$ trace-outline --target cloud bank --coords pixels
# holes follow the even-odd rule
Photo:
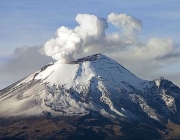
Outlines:
[[[177,64],[180,59],[180,52],[177,45],[173,41],[171,38],[160,38],[154,37],[150,38],[146,41],[142,41],[139,37],[139,35],[142,29],[143,25],[141,20],[131,16],[124,14],[111,13],[105,18],[101,18],[94,15],[84,14],[78,14],[75,19],[79,25],[73,28],[62,26],[57,30],[55,37],[49,40],[41,47],[23,47],[16,50],[13,55],[12,59],[0,67],[0,74],[4,73],[7,75],[14,73],[19,73],[16,75],[21,75],[26,74],[32,72],[54,59],[62,63],[68,63],[76,58],[97,53],[102,53],[114,59],[127,68],[135,74],[141,78],[145,79],[152,80],[159,77],[163,75],[167,76],[169,78],[177,84],[180,85],[180,81],[173,75],[172,80],[171,78],[170,73],[166,73],[163,69],[167,69],[173,65]],[[108,26],[112,26],[117,30],[113,32],[108,32]],[[10,71],[11,69],[15,69],[15,72]],[[27,62],[32,63],[27,65]],[[180,74],[180,73],[176,73],[176,75]],[[41,54],[44,53],[45,55]]]
[[[17,48],[11,56],[9,56],[8,60],[0,64],[0,89],[9,85],[16,81],[21,79],[30,74],[36,71],[42,67],[50,62],[51,62],[55,61],[50,57],[45,56],[42,51],[42,46],[35,46],[31,47],[27,46],[23,46],[25,47]]]

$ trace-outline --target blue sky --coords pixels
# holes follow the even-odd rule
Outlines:
[[[139,37],[142,40],[147,41],[150,37],[166,38],[170,37],[177,46],[180,44],[180,2],[179,0],[152,0],[150,1],[138,0],[84,0],[36,0],[38,1],[33,0],[2,0],[0,3],[0,63],[8,61],[10,55],[14,53],[15,49],[25,46],[31,46],[42,45],[48,40],[54,36],[56,30],[61,26],[67,26],[73,28],[78,25],[74,19],[78,13],[82,13],[93,14],[99,17],[106,18],[107,20],[107,15],[113,12],[116,13],[125,13],[138,19],[140,19],[143,23],[143,28]],[[170,72],[174,70],[177,74],[178,62],[170,68],[164,68],[164,71]],[[109,25],[107,32],[112,32],[115,30],[113,26]]]
[[[57,28],[63,25],[70,27],[73,27],[77,25],[76,21],[74,20],[75,16],[79,13],[83,13],[94,14],[100,17],[106,18],[108,14],[112,12],[117,13],[125,13],[132,16],[142,20],[143,24],[143,29],[141,35],[144,39],[152,36],[163,37],[171,37],[175,42],[179,43],[180,33],[180,25],[179,27],[180,19],[180,1],[176,0],[150,0],[152,1],[136,0],[132,1],[128,0],[88,0],[85,1],[81,0],[50,0],[52,1],[46,0],[31,1],[27,0],[3,0],[0,4],[0,44],[1,50],[0,55],[4,56],[13,52],[15,48],[20,47],[27,45],[37,45],[42,44],[46,41],[53,36]]]

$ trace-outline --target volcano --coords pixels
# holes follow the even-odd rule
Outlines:
[[[0,117],[2,121],[0,126],[0,130],[8,131],[9,133],[0,132],[2,138],[18,138],[27,139],[36,134],[29,131],[22,130],[13,135],[14,131],[9,131],[12,126],[23,121],[23,127],[28,124],[27,129],[31,126],[31,130],[36,129],[29,124],[32,124],[32,117],[35,123],[43,121],[41,120],[46,120],[58,123],[63,120],[66,124],[64,127],[69,129],[63,137],[57,137],[61,135],[53,134],[48,139],[73,139],[72,136],[77,136],[76,139],[87,139],[90,135],[100,139],[120,138],[125,139],[145,138],[146,139],[173,138],[177,138],[180,136],[174,134],[173,127],[180,127],[180,88],[174,84],[172,82],[161,77],[158,79],[151,81],[143,80],[137,77],[124,67],[105,55],[99,54],[85,57],[71,62],[67,64],[63,64],[58,62],[48,64],[39,70],[19,81],[5,88],[0,91]],[[49,134],[39,133],[38,138],[45,138]],[[96,123],[96,127],[88,125]],[[6,122],[11,122],[9,125],[5,125]],[[57,129],[63,127],[58,125],[57,125]],[[133,133],[130,137],[129,135],[129,131]],[[142,132],[136,135],[135,132]],[[148,135],[144,137],[143,133]],[[169,132],[171,128],[172,134]],[[78,129],[78,133],[74,134]],[[106,132],[110,130],[114,132]],[[2,128],[4,124],[6,127]],[[92,130],[87,132],[90,128]]]

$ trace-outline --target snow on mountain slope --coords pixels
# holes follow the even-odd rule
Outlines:
[[[57,62],[53,65],[49,67],[45,70],[39,73],[35,78],[36,79],[40,79],[44,81],[44,82],[48,82],[52,85],[55,84],[57,85],[62,84],[66,84],[66,86],[76,88],[75,86],[80,85],[88,85],[88,82],[94,77],[98,78],[99,79],[103,79],[107,81],[117,87],[122,86],[126,88],[127,83],[128,84],[135,87],[135,88],[140,89],[141,87],[141,83],[146,82],[138,78],[123,67],[115,62],[115,61],[101,54],[97,54],[96,56],[97,58],[92,61],[86,61],[86,58],[84,58],[84,62],[81,62],[81,60],[79,60],[79,64],[77,60],[75,64],[62,64]],[[127,90],[129,89],[128,87]]]
[[[126,118],[138,120],[143,119],[147,120],[152,119],[159,121],[164,121],[171,120],[175,122],[180,122],[180,116],[177,111],[180,111],[180,89],[172,83],[164,79],[152,81],[147,81],[140,79],[115,61],[101,54],[97,54],[91,56],[85,57],[72,62],[68,64],[62,64],[57,61],[56,63],[50,63],[38,71],[12,85],[0,91],[0,117],[11,116],[35,116],[44,114],[45,115],[85,115],[90,113],[90,111],[94,111],[98,112],[106,117]]]

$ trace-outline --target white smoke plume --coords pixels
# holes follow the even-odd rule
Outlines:
[[[79,24],[80,25],[76,27],[75,30],[84,40],[87,36],[89,36],[101,37],[105,36],[105,30],[108,26],[107,25],[107,21],[103,18],[98,18],[97,16],[85,14],[78,14],[75,19],[76,19],[76,20]]]
[[[108,15],[108,21],[114,25],[114,26],[118,28],[122,28],[122,29],[124,33],[124,34],[128,34],[129,35],[137,31],[141,31],[142,27],[142,21],[133,17],[129,16],[126,14],[122,14],[110,13],[112,14]]]
[[[84,45],[82,44],[87,40],[92,37],[97,38],[105,36],[105,28],[107,28],[107,23],[105,19],[99,18],[93,15],[82,14],[78,14],[76,17],[76,21],[80,24],[76,28],[72,29],[62,26],[57,31],[57,36],[54,38],[46,42],[44,46],[45,54],[49,56],[52,56],[52,58],[57,60],[62,63],[67,63],[73,60],[73,57],[74,53],[81,53],[83,50]]]
[[[125,14],[112,13],[107,16],[107,20],[103,18],[100,18],[94,15],[82,14],[78,14],[75,18],[79,25],[73,29],[68,28],[63,26],[58,29],[56,37],[48,41],[44,46],[45,54],[57,60],[62,63],[67,63],[73,60],[74,56],[79,58],[82,56],[91,55],[97,53],[102,53],[114,59],[129,69],[137,74],[137,76],[141,77],[145,79],[153,79],[158,77],[156,76],[162,73],[162,68],[166,68],[168,62],[168,66],[176,64],[177,61],[180,60],[180,57],[175,59],[171,58],[175,53],[179,52],[176,45],[174,43],[171,38],[159,38],[155,37],[149,38],[147,42],[141,41],[138,36],[143,26],[141,20]],[[110,33],[104,31],[108,28],[108,24],[117,28],[117,31]],[[158,59],[160,58],[167,58],[165,59]],[[166,56],[172,56],[170,57],[164,57]],[[146,76],[148,72],[148,77]],[[133,65],[136,64],[136,66]]]
[[[59,28],[57,32],[57,37],[52,39],[47,42],[46,42],[44,47],[46,55],[51,56],[53,57],[51,58],[58,60],[62,63],[66,63],[73,60],[73,54],[77,52],[80,52],[82,48],[82,44],[83,40],[82,39],[77,33],[72,30],[67,28],[63,26]]]
[[[143,79],[153,80],[160,76],[164,76],[176,83],[180,86],[180,82],[178,78],[180,74],[176,67],[172,67],[174,66],[179,65],[180,57],[180,53],[178,45],[174,43],[171,38],[160,38],[154,37],[150,38],[146,41],[142,41],[139,37],[140,32],[142,28],[142,21],[131,16],[124,14],[120,14],[112,13],[107,16],[107,20],[104,18],[100,18],[94,15],[82,14],[78,14],[75,19],[79,25],[71,29],[63,26],[58,29],[55,37],[46,42],[43,48],[44,52],[46,56],[41,53],[40,54],[41,46],[31,47],[24,47],[16,50],[13,55],[5,63],[0,65],[0,88],[4,86],[5,80],[7,81],[6,84],[10,83],[24,77],[38,69],[46,64],[51,61],[53,61],[51,57],[61,63],[67,63],[71,61],[75,58],[80,58],[84,56],[91,55],[97,53],[102,53],[114,59],[139,77]],[[108,26],[115,26],[117,30],[108,32]],[[172,76],[173,71],[176,73]]]
[[[98,53],[102,53],[111,57],[115,59],[128,68],[135,71],[138,75],[142,76],[143,73],[138,68],[146,69],[146,71],[155,71],[159,68],[164,66],[166,63],[157,59],[158,58],[165,56],[169,54],[173,54],[176,50],[175,44],[173,42],[171,38],[163,38],[165,39],[154,37],[150,38],[147,42],[143,42],[138,39],[138,35],[136,33],[141,31],[142,27],[142,21],[131,16],[124,14],[120,14],[112,13],[108,15],[107,20],[103,18],[100,18],[94,15],[82,14],[78,14],[75,19],[79,25],[72,29],[63,26],[58,29],[56,37],[51,39],[45,43],[44,48],[45,54],[62,63],[67,63],[75,59],[73,57],[79,57],[93,54]],[[108,23],[116,27],[118,30],[112,33],[106,33],[105,31],[108,27]],[[137,68],[133,65],[135,62],[138,66]],[[150,65],[145,65],[148,63]]]
[[[73,60],[73,56],[78,54],[85,53],[89,54],[90,52],[93,53],[98,52],[105,53],[108,51],[112,51],[119,49],[123,49],[123,47],[127,46],[131,46],[131,45],[136,43],[137,40],[134,38],[134,34],[136,31],[140,31],[142,27],[142,23],[141,20],[135,18],[127,15],[125,14],[119,14],[111,13],[108,17],[108,21],[104,18],[100,18],[94,15],[82,14],[78,14],[75,19],[78,23],[80,25],[74,28],[75,29],[70,29],[66,27],[62,26],[57,30],[57,34],[55,38],[53,38],[46,42],[44,46],[45,54],[49,56],[52,56],[52,58],[57,60],[62,63],[67,63]],[[110,35],[105,33],[105,29],[108,28],[108,23],[108,22],[117,27],[120,31],[121,29],[123,30],[123,34],[116,32]]]

